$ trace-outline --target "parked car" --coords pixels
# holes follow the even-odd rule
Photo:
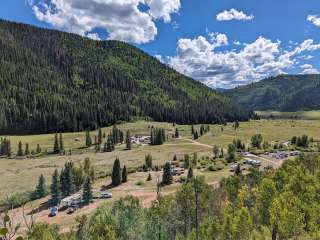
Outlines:
[[[49,217],[55,217],[58,213],[58,207],[52,207],[50,210]]]
[[[101,191],[100,196],[101,199],[105,199],[112,198],[112,193],[108,192],[102,192]]]
[[[77,209],[76,207],[69,207],[67,210],[67,214],[71,214],[75,212]]]
[[[230,172],[234,172],[238,166],[238,164],[233,164],[235,165],[231,165],[230,168]]]
[[[248,165],[255,166],[261,166],[261,162],[257,160],[249,159],[245,159],[245,162],[244,163]]]

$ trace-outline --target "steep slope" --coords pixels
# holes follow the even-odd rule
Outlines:
[[[167,121],[181,123],[205,123],[241,120],[247,120],[253,113],[241,109],[230,102],[228,98],[222,96],[205,86],[180,74],[137,48],[125,43],[114,41],[95,41],[72,34],[56,31],[41,29],[27,25],[14,23],[0,20],[0,133],[31,133],[80,130],[108,125],[120,120],[127,121],[137,117],[148,117],[158,121]]]
[[[224,94],[229,97],[242,106],[254,110],[270,110],[289,111],[312,110],[320,110],[320,75],[314,74],[316,75],[282,75],[275,77],[266,79],[259,82],[225,91]]]

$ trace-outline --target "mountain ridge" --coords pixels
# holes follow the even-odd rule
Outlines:
[[[263,111],[268,110],[285,111],[292,112],[290,111],[320,110],[320,74],[312,74],[308,75],[281,75],[264,79],[258,82],[228,90],[221,92],[234,101],[242,106],[251,110],[258,110]]]
[[[123,42],[115,41],[97,41],[82,37],[78,35],[49,29],[39,28],[29,25],[0,20],[0,49],[3,54],[0,58],[0,125],[0,134],[17,134],[42,133],[64,131],[76,131],[110,125],[118,121],[129,121],[138,117],[149,118],[159,121],[177,122],[182,124],[193,123],[223,123],[227,121],[247,120],[255,115],[251,112],[243,109],[226,97],[198,82],[179,73],[136,47]]]

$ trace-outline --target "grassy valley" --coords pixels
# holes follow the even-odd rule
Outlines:
[[[119,158],[122,166],[126,165],[129,173],[127,183],[109,190],[113,193],[113,198],[109,200],[95,200],[94,203],[77,210],[76,213],[70,215],[62,212],[55,218],[48,218],[49,209],[47,203],[49,197],[28,203],[25,207],[28,212],[39,205],[46,206],[33,215],[37,222],[47,222],[60,225],[62,231],[68,231],[76,225],[76,218],[85,214],[93,214],[100,207],[106,203],[110,206],[125,196],[133,196],[139,199],[142,206],[149,207],[156,198],[157,180],[162,178],[162,172],[152,171],[145,171],[141,168],[145,163],[145,156],[149,154],[153,157],[153,165],[162,166],[177,155],[177,165],[183,167],[185,163],[185,155],[189,156],[191,161],[195,153],[197,154],[197,164],[193,166],[195,175],[204,177],[206,182],[213,186],[217,185],[223,178],[227,178],[235,174],[229,170],[235,164],[227,162],[228,148],[234,139],[240,139],[246,146],[250,146],[252,135],[262,134],[264,141],[272,145],[290,142],[293,136],[299,136],[306,134],[315,142],[308,151],[318,151],[317,143],[320,139],[320,121],[306,120],[258,120],[248,122],[240,122],[238,129],[234,128],[234,122],[226,125],[209,125],[210,130],[196,140],[191,133],[192,125],[174,125],[170,123],[165,123],[142,121],[120,124],[116,126],[124,132],[130,130],[132,135],[149,135],[152,127],[165,129],[168,140],[162,145],[156,146],[132,144],[132,150],[126,150],[126,144],[115,145],[115,151],[109,152],[97,151],[94,146],[90,147],[85,146],[85,132],[71,133],[62,133],[63,138],[65,154],[52,154],[54,139],[54,134],[29,135],[25,136],[3,136],[11,140],[13,154],[10,159],[4,157],[0,159],[1,176],[0,181],[1,196],[17,196],[28,191],[34,191],[39,175],[43,174],[49,187],[54,170],[63,168],[66,162],[72,162],[77,166],[84,165],[85,159],[89,157],[91,164],[95,170],[95,182],[92,187],[94,192],[99,192],[111,183],[111,170],[115,159]],[[20,157],[14,156],[19,142],[29,143],[30,149],[34,149],[39,142],[41,143],[42,153],[37,155],[32,155]],[[172,195],[181,188],[181,180],[187,177],[187,168],[183,175],[174,177],[173,185],[163,186],[162,191],[163,196]],[[265,167],[270,166],[275,169],[281,167],[282,161],[269,156],[260,156],[250,157],[262,162],[261,171]],[[225,157],[215,159],[213,151],[214,145],[224,149]],[[22,221],[22,208],[14,210],[16,216]],[[102,133],[109,133],[113,127],[101,128]],[[92,131],[89,135],[93,138],[98,135],[98,131]],[[172,138],[177,128],[179,132],[179,138]],[[200,131],[201,125],[193,125],[195,131]],[[146,181],[150,172],[152,177],[152,181]],[[266,149],[265,151],[277,151],[279,150]],[[256,154],[256,150],[252,149],[252,153]],[[242,170],[245,175],[247,170]]]

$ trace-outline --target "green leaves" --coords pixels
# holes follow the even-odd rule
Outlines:
[[[8,232],[8,229],[6,228],[0,228],[0,234],[1,236],[5,236]]]

